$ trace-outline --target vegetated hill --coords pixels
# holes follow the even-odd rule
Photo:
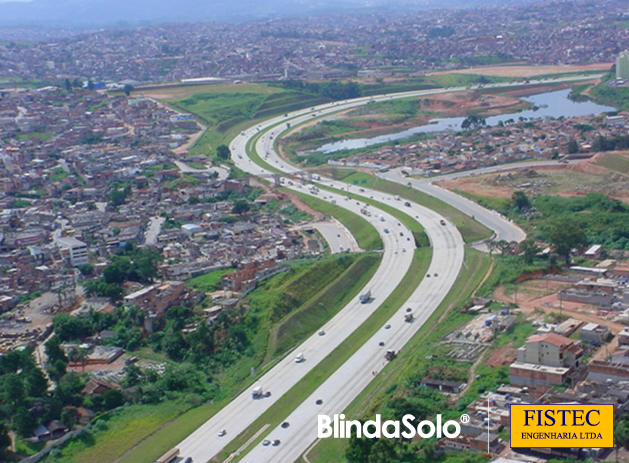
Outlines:
[[[97,27],[104,26],[125,27],[164,22],[193,21],[245,21],[280,16],[345,12],[367,12],[377,10],[399,10],[438,8],[466,8],[500,4],[495,0],[377,0],[368,3],[361,0],[268,0],[264,1],[248,0],[235,2],[227,0],[182,0],[175,2],[167,0],[34,0],[29,2],[18,2],[0,3],[0,26],[30,26],[41,25],[56,26]],[[499,3],[519,4],[533,0],[508,0]]]

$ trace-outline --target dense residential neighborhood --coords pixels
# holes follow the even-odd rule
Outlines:
[[[562,1],[493,9],[490,15],[486,9],[458,10],[429,10],[414,14],[382,13],[346,15],[341,22],[338,17],[318,16],[294,17],[243,24],[165,24],[128,30],[107,30],[40,42],[24,46],[11,41],[0,44],[0,75],[7,78],[38,79],[53,81],[60,76],[79,76],[99,82],[114,83],[168,81],[205,77],[217,77],[235,79],[274,80],[281,77],[319,79],[359,76],[380,77],[421,74],[431,70],[508,62],[535,64],[574,64],[610,62],[625,48],[629,34],[626,28],[616,26],[627,19],[626,5],[620,0],[606,0],[597,4],[581,1],[576,9]]]

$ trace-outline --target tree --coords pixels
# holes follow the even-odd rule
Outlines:
[[[5,424],[4,423],[0,423],[0,455],[3,455],[5,452],[10,446],[12,442],[11,438],[9,435],[8,430]]]
[[[48,358],[48,362],[54,362],[59,360],[67,363],[68,361],[67,357],[64,351],[61,346],[60,338],[56,335],[50,338],[45,344],[44,347],[45,353]]]
[[[230,158],[231,154],[229,147],[223,144],[220,145],[216,147],[216,154],[218,158],[225,160],[227,160]]]
[[[526,194],[522,191],[518,190],[518,191],[513,192],[511,200],[512,206],[520,212],[524,209],[529,209],[531,206],[529,199]]]
[[[28,370],[23,373],[24,379],[25,391],[27,396],[35,398],[45,396],[48,386],[48,381],[43,373],[39,368],[35,367]]]
[[[505,240],[499,240],[496,244],[497,249],[499,250],[502,256],[504,256],[508,254],[511,249],[511,243]]]
[[[93,274],[94,272],[94,268],[93,266],[88,264],[83,264],[85,265],[80,265],[77,267],[82,276],[89,276]]]
[[[399,461],[398,453],[396,449],[395,442],[389,439],[383,438],[385,439],[377,439],[373,446],[372,446],[370,454],[367,460],[367,463],[387,463]]]
[[[497,243],[495,240],[491,239],[487,239],[486,241],[485,239],[485,245],[486,245],[490,255],[490,257],[497,248],[498,248]]]
[[[133,85],[129,84],[125,84],[123,88],[123,92],[128,98],[134,89]]]
[[[480,116],[476,115],[471,115],[464,119],[461,125],[462,129],[472,129],[487,125],[486,124],[486,120]]]
[[[20,377],[16,374],[9,374],[3,376],[3,389],[2,394],[4,403],[10,404],[15,407],[19,404],[23,403],[25,395],[24,385]]]
[[[79,419],[79,415],[77,409],[73,407],[67,407],[62,410],[60,417],[60,421],[69,429],[72,429]]]
[[[239,200],[235,202],[231,212],[235,214],[241,215],[249,211],[250,210],[250,206],[248,202],[244,200]]]
[[[66,91],[69,92],[72,90],[72,84],[69,79],[66,78],[64,81],[63,86]]]
[[[616,441],[616,445],[629,449],[629,423],[625,416],[623,419],[618,422],[614,428],[614,436]]]
[[[28,409],[24,406],[20,406],[15,413],[13,417],[13,428],[17,433],[20,436],[24,438],[31,437],[32,430],[36,427],[36,422],[34,418],[30,413]]]
[[[523,259],[526,264],[532,264],[536,254],[540,251],[538,247],[533,239],[528,238],[519,244],[520,248],[523,254]]]
[[[348,446],[345,453],[345,457],[349,463],[365,463],[368,459],[375,441],[376,440],[364,437],[359,438],[354,435],[350,438]]]
[[[91,91],[95,90],[95,86],[94,82],[90,79],[87,84],[87,89]]]
[[[116,389],[111,389],[106,391],[103,395],[103,404],[105,409],[110,410],[122,406],[125,402],[124,396],[123,396],[122,392]]]
[[[113,205],[116,206],[123,204],[127,197],[127,191],[124,189],[115,189],[111,191],[110,196],[110,200]]]
[[[545,227],[543,230],[546,237],[553,247],[556,253],[565,258],[567,265],[570,261],[570,256],[572,249],[584,247],[587,243],[587,238],[582,228],[572,219],[565,218],[556,220]]]
[[[572,139],[568,142],[567,151],[570,154],[575,154],[579,152],[579,147],[577,141],[574,139]]]
[[[88,357],[86,349],[78,347],[74,347],[69,350],[68,354],[69,360],[73,363],[80,363],[82,368],[82,372],[85,373],[85,366]]]
[[[93,329],[89,319],[81,316],[73,316],[63,313],[59,313],[53,317],[53,325],[55,334],[57,335],[60,341],[74,340],[86,337],[93,334]]]

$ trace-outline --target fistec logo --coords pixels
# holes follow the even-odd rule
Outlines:
[[[582,405],[578,404],[530,405],[521,405],[511,404],[511,448],[518,448],[555,447],[593,448],[614,447],[613,429],[613,405]]]

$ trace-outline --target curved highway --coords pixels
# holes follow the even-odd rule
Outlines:
[[[290,427],[263,431],[272,439],[281,440],[280,446],[256,446],[244,460],[259,462],[295,461],[316,438],[316,415],[340,413],[362,390],[384,366],[384,352],[388,349],[399,350],[419,329],[449,292],[457,277],[464,258],[464,243],[458,230],[450,224],[441,225],[442,216],[420,205],[399,200],[375,190],[353,188],[352,193],[387,204],[416,218],[424,227],[433,248],[433,256],[429,269],[430,279],[426,278],[389,322],[390,329],[382,328],[289,416]],[[323,327],[325,334],[312,336],[187,438],[178,445],[183,457],[192,457],[195,462],[207,462],[254,421],[323,359],[366,319],[392,292],[410,267],[414,246],[409,230],[387,213],[335,192],[328,192],[322,188],[317,196],[356,213],[366,207],[373,211],[368,220],[380,233],[384,244],[383,261],[368,286],[376,300],[369,304],[360,304],[356,298]],[[308,120],[375,101],[412,97],[467,90],[459,87],[454,88],[406,92],[393,95],[382,95],[326,104],[271,119],[247,130],[233,140],[230,147],[235,165],[250,174],[267,176],[278,171],[291,175],[291,181],[287,178],[280,179],[285,186],[306,194],[313,194],[303,183],[293,181],[300,171],[279,157],[272,146],[282,131]],[[524,238],[520,229],[507,221],[494,220],[494,214],[459,196],[424,182],[435,190],[426,191],[421,180],[417,180],[420,189],[436,196],[436,190],[444,192],[439,197],[495,230],[500,239],[519,240]],[[256,152],[271,169],[260,166],[248,157],[247,144],[254,141]],[[319,177],[315,183],[342,190],[349,187],[345,183]],[[258,386],[272,393],[270,397],[255,400],[251,398],[251,389]],[[412,324],[402,321],[408,307],[416,317]],[[294,353],[304,353],[306,361],[294,363]],[[582,80],[586,78],[563,78],[555,81]],[[513,84],[493,84],[485,87],[513,86]],[[324,401],[319,407],[314,403],[317,398]],[[398,182],[394,171],[389,178]],[[224,428],[226,436],[217,435]]]

